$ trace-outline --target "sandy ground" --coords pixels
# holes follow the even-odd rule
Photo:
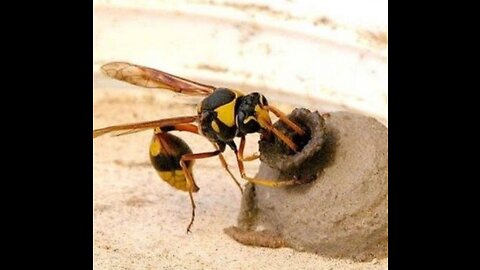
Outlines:
[[[197,215],[191,233],[187,235],[185,231],[189,221],[191,208],[187,193],[177,191],[159,178],[149,163],[148,150],[151,132],[144,132],[126,136],[116,137],[104,136],[94,140],[94,261],[95,269],[384,269],[388,268],[388,259],[378,260],[367,263],[357,263],[347,260],[331,259],[307,253],[298,252],[288,248],[272,249],[244,246],[238,243],[223,233],[223,229],[236,224],[240,203],[241,195],[234,183],[220,166],[218,159],[214,158],[197,161],[193,171],[200,190],[195,196],[197,207]],[[195,106],[190,98],[185,102],[177,96],[140,89],[95,89],[94,98],[94,128],[117,124],[150,120],[183,115],[192,115],[195,111]],[[190,145],[194,152],[208,151],[213,148],[204,138],[190,134],[180,134]],[[252,135],[247,142],[246,153],[256,152],[258,136]],[[257,171],[259,163],[255,161],[247,165],[247,171],[251,176]],[[228,152],[226,157],[234,173],[238,175],[232,154]],[[289,106],[285,105],[281,107],[288,111]]]

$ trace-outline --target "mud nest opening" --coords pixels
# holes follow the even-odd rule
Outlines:
[[[282,121],[277,121],[274,126],[289,137],[298,147],[298,152],[294,152],[283,142],[274,136],[267,138],[262,138],[259,142],[260,157],[262,161],[271,167],[289,175],[299,176],[298,170],[305,166],[302,166],[311,162],[313,157],[321,150],[325,140],[325,130],[324,119],[317,111],[313,112],[303,108],[297,108],[287,117],[301,127],[307,133],[302,136],[289,129]]]

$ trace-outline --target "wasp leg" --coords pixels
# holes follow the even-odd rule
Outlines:
[[[247,162],[255,160],[259,158],[260,158],[260,154],[259,153],[255,153],[246,157],[241,157],[241,160],[245,162]]]
[[[223,155],[221,154],[219,154],[219,158],[224,168],[229,174],[236,184],[240,190],[240,191],[243,196],[243,187],[242,189],[241,185],[229,169],[228,165]]]
[[[162,131],[166,132],[169,131],[174,130],[181,131],[185,131],[193,133],[200,135],[197,126],[193,124],[179,124],[175,125],[163,127],[162,126]],[[223,155],[219,153],[219,158],[221,163],[223,167],[228,173],[234,181],[240,190],[240,191],[243,195],[243,190],[240,183],[238,181],[230,170],[226,161]],[[219,150],[217,145],[213,144],[216,149]]]
[[[304,183],[303,181],[297,180],[276,181],[272,180],[253,178],[246,175],[243,162],[242,160],[244,147],[245,145],[245,136],[241,136],[240,148],[238,152],[235,148],[234,151],[236,155],[238,165],[242,178],[254,184],[270,187],[276,187],[289,186],[298,185]]]
[[[193,224],[193,223],[195,216],[195,207],[196,209],[195,203],[193,197],[193,192],[198,191],[198,188],[194,181],[192,176],[189,171],[187,165],[186,167],[185,161],[191,161],[193,160],[207,158],[215,156],[220,154],[221,152],[219,150],[215,150],[217,151],[201,153],[193,154],[186,154],[181,157],[180,164],[185,174],[187,183],[186,186],[188,190],[191,203],[192,207],[192,213],[191,220],[187,228],[187,233],[190,232],[190,229]]]
[[[240,143],[240,152],[239,150],[240,156],[240,160],[245,162],[246,161],[252,161],[258,159],[260,157],[259,153],[256,153],[252,155],[245,157],[244,158],[243,153],[245,145],[246,140],[244,139],[242,139]]]
[[[253,178],[246,175],[244,169],[243,162],[239,159],[237,154],[237,160],[239,168],[242,178],[254,184],[270,187],[275,187],[290,186],[302,184],[304,182],[297,180],[275,181],[273,180],[263,179]]]
[[[293,130],[300,135],[305,135],[305,131],[303,130],[296,124],[292,121],[282,112],[278,109],[270,105],[269,104],[267,109],[273,113],[283,122]]]

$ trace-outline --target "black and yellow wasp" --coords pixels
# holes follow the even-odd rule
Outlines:
[[[240,173],[243,179],[258,185],[274,187],[300,184],[299,180],[276,181],[249,177],[245,174],[243,162],[256,159],[258,155],[243,157],[246,134],[259,132],[264,136],[274,135],[286,144],[292,150],[297,151],[297,145],[288,137],[273,126],[270,118],[269,111],[273,113],[292,130],[301,135],[306,134],[299,126],[291,121],[279,110],[268,104],[267,99],[261,94],[256,92],[245,95],[238,91],[226,88],[220,88],[195,82],[151,68],[124,62],[111,62],[100,67],[105,74],[113,78],[143,87],[165,89],[179,93],[190,95],[201,95],[206,96],[197,107],[197,114],[193,116],[177,117],[145,122],[112,126],[94,130],[92,134],[94,138],[113,131],[117,136],[152,129],[154,133],[149,149],[151,162],[161,178],[177,189],[188,192],[192,206],[192,216],[186,232],[189,232],[195,218],[195,205],[192,193],[199,190],[192,175],[193,162],[197,159],[219,156],[222,165],[235,181],[238,187],[242,190],[240,185],[228,168],[222,153],[228,145],[235,153]],[[205,136],[215,147],[216,151],[201,153],[193,153],[187,143],[178,137],[171,134],[170,131],[186,131]],[[236,137],[240,137],[240,144],[238,149],[234,141]]]

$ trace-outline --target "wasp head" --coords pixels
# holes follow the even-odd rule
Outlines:
[[[268,105],[267,99],[261,94],[255,92],[241,97],[237,111],[237,116],[236,121],[237,127],[241,133],[246,134],[251,133],[258,132],[262,129],[266,129],[267,127],[271,125],[271,121],[267,107]]]

